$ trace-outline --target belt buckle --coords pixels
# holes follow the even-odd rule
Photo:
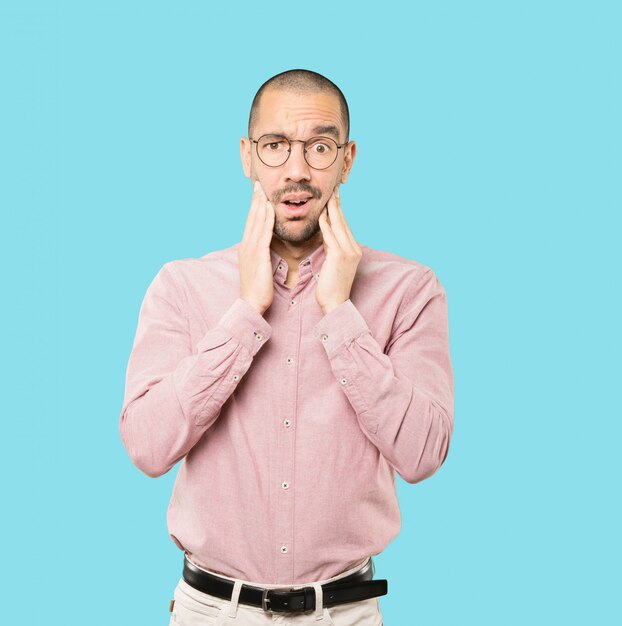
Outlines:
[[[261,605],[263,610],[272,612],[277,611],[278,613],[278,609],[273,609],[268,606],[270,602],[270,599],[267,594],[271,591],[284,592],[288,592],[296,590],[292,587],[280,587],[278,588],[269,589],[265,587],[262,592],[262,598]]]

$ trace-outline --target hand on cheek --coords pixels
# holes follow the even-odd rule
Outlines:
[[[274,293],[270,246],[275,219],[275,215],[272,205],[269,201],[260,182],[256,180],[254,184],[254,191],[243,236],[238,249],[240,280],[240,297],[245,300],[261,314],[271,305]]]
[[[352,286],[358,265],[362,256],[362,251],[355,239],[347,223],[341,207],[338,187],[336,187],[330,197],[326,207],[320,214],[319,223],[323,236],[326,257],[321,270],[316,290],[316,299],[325,314],[342,303],[349,299]]]

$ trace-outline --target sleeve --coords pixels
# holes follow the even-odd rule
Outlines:
[[[121,439],[133,463],[147,475],[154,477],[164,474],[189,451],[218,417],[222,407],[250,366],[254,356],[271,336],[271,326],[251,305],[241,298],[235,300],[216,326],[206,332],[193,350],[191,345],[185,308],[174,280],[174,270],[169,263],[164,264],[147,289],[139,312],[137,328],[127,367],[124,399],[119,421]]]
[[[323,344],[333,373],[356,413],[359,424],[365,434],[403,479],[410,483],[416,483],[432,475],[443,463],[447,455],[453,427],[454,389],[453,371],[450,358],[447,301],[444,289],[432,270],[427,268],[416,282],[414,294],[404,308],[406,312],[398,319],[384,352],[351,300],[346,301],[326,314],[314,328],[315,335]]]

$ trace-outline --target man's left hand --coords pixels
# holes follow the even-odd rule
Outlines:
[[[347,223],[340,204],[339,190],[336,186],[327,204],[326,211],[322,211],[319,218],[319,223],[323,236],[323,244],[326,257],[322,266],[316,290],[316,299],[325,314],[349,299],[352,286],[358,265],[362,255],[362,251],[355,239]]]

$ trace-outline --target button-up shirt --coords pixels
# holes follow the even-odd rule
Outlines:
[[[296,585],[330,578],[382,551],[400,530],[401,517],[396,494],[395,472],[411,484],[431,476],[445,461],[453,428],[453,373],[450,359],[446,292],[433,271],[421,263],[359,244],[363,252],[348,300],[324,314],[314,295],[325,255],[322,244],[298,264],[299,282],[293,287],[285,286],[289,264],[270,248],[274,280],[274,301],[262,315],[240,296],[238,244],[203,256],[166,262],[149,285],[140,308],[136,334],[127,366],[125,396],[119,420],[121,439],[134,465],[152,478],[166,473],[181,459],[167,513],[168,531],[173,541],[196,565],[227,576],[263,584]]]

